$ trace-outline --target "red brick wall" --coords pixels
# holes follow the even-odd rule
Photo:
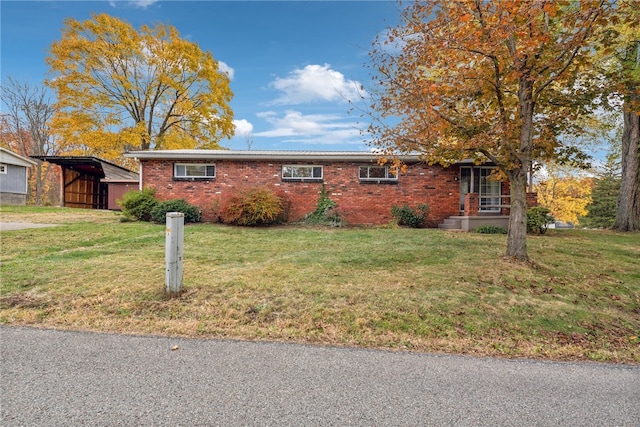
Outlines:
[[[219,160],[213,162],[199,161],[180,161],[176,163],[214,163],[216,167],[216,178],[212,180],[183,181],[173,179],[173,161],[163,160],[142,160],[142,180],[144,187],[156,188],[158,199],[164,200],[182,198],[202,209],[204,220],[214,221],[213,208],[215,204],[241,187],[268,186],[290,201],[289,221],[297,221],[314,210],[323,184],[330,198],[337,203],[338,212],[348,224],[357,225],[387,224],[391,219],[391,206],[406,203],[415,208],[420,202],[430,205],[429,224],[435,226],[449,216],[459,214],[459,168],[455,166],[446,169],[440,166],[410,165],[406,173],[400,175],[397,184],[360,182],[358,176],[360,166],[367,163],[301,162],[289,162],[285,164],[323,165],[323,183],[282,181],[281,173],[283,162],[265,161],[241,161]]]

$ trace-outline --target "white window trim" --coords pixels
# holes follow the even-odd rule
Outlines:
[[[8,168],[6,164],[1,164],[0,162],[0,174],[7,174],[8,172]]]
[[[390,166],[379,166],[365,165],[361,165],[358,169],[358,177],[360,181],[365,181],[369,182],[370,181],[377,182],[384,181],[393,182],[398,181],[398,172],[394,175],[391,171]],[[385,178],[377,177],[373,177],[361,178],[360,173],[362,168],[368,168],[368,172],[370,168],[385,168]]]
[[[316,181],[324,179],[324,169],[322,165],[292,164],[287,164],[282,166],[281,171],[281,176],[283,180],[304,181],[314,180]],[[312,172],[311,175],[313,175],[313,168],[320,168],[320,177],[312,177],[314,176],[306,177],[289,177],[284,175],[285,168],[311,168]]]
[[[212,163],[174,163],[173,174],[174,179],[213,179],[216,177],[217,171],[216,165]],[[199,175],[195,176],[191,175],[178,175],[177,170],[179,166],[185,166],[185,174],[186,172],[186,166],[196,166],[205,168],[205,174],[206,172],[206,167],[210,166],[214,166],[214,176],[206,175]]]

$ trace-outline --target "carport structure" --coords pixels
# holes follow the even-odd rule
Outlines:
[[[116,200],[121,198],[127,191],[139,189],[139,181],[137,173],[112,163],[95,157],[79,156],[30,156],[33,158],[55,164],[60,166],[62,170],[62,193],[61,198],[63,206],[68,207],[90,209],[100,209],[119,210]]]

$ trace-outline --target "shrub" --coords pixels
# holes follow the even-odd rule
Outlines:
[[[267,187],[256,187],[252,188],[242,189],[222,202],[218,212],[220,218],[223,223],[246,226],[269,225],[284,220],[285,210],[285,205],[284,200]]]
[[[507,230],[504,228],[499,226],[489,225],[483,225],[476,228],[475,232],[483,234],[507,234]]]
[[[185,223],[193,223],[201,221],[201,213],[197,207],[190,204],[183,199],[173,199],[175,200],[170,200],[159,203],[154,207],[151,213],[153,221],[157,223],[166,223],[166,214],[170,212],[180,212],[184,214],[184,219]]]
[[[344,221],[341,217],[337,210],[337,203],[328,197],[328,195],[323,185],[317,204],[316,209],[312,212],[308,214],[303,218],[302,222],[308,224],[313,224],[333,226],[339,227],[344,225]]]
[[[414,209],[405,203],[403,206],[392,206],[391,211],[392,216],[397,219],[399,225],[407,226],[413,228],[419,228],[424,226],[426,218],[429,212],[429,206],[426,204],[420,204]]]
[[[527,232],[535,234],[542,234],[546,233],[549,224],[555,221],[554,217],[550,214],[550,210],[547,208],[539,206],[530,208],[527,212]]]
[[[152,217],[151,213],[153,209],[159,202],[155,195],[156,189],[146,188],[141,191],[135,190],[130,191],[124,194],[122,199],[115,200],[116,202],[121,208],[124,216],[128,219],[134,218],[143,221],[150,221]]]

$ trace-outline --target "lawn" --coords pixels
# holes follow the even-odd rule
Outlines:
[[[400,228],[320,228],[289,226],[266,228],[242,228],[211,224],[187,225],[184,237],[184,293],[175,299],[164,295],[164,225],[122,221],[116,212],[0,206],[0,220],[61,224],[56,227],[1,232],[1,267],[0,320],[1,324],[136,334],[279,341],[403,350],[562,360],[589,360],[616,363],[640,364],[640,234],[576,230],[550,230],[546,235],[527,238],[531,263],[518,263],[503,259],[506,236]]]

